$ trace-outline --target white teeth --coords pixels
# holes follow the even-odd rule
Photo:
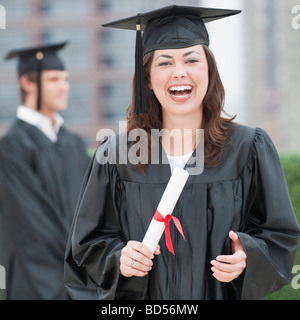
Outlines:
[[[173,86],[168,89],[171,91],[179,91],[190,90],[193,88],[190,86],[185,85],[187,86]]]

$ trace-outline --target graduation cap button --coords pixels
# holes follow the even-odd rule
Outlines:
[[[36,56],[37,60],[41,60],[45,57],[44,56],[43,52],[40,51],[36,53]]]

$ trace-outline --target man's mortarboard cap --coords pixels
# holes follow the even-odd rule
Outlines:
[[[57,54],[57,51],[62,49],[68,42],[61,42],[63,43],[43,45],[29,48],[13,50],[8,53],[5,59],[8,60],[8,59],[17,58],[19,59],[18,66],[18,75],[20,76],[27,73],[35,71],[50,70],[65,70],[64,64]]]
[[[37,109],[40,110],[41,106],[41,94],[40,75],[41,71],[46,70],[65,70],[65,66],[60,58],[57,54],[57,51],[62,49],[68,42],[66,41],[61,43],[42,45],[34,47],[19,49],[10,51],[5,58],[6,60],[14,58],[19,58],[17,72],[18,70],[18,76],[20,77],[25,74],[32,72],[38,72],[38,82],[37,80],[38,88],[38,98]]]
[[[143,60],[143,55],[154,50],[167,49],[173,49],[184,48],[200,44],[209,45],[209,36],[205,26],[205,23],[223,18],[237,14],[242,10],[236,10],[198,7],[172,5],[163,8],[116,21],[103,24],[101,26],[122,29],[133,30],[137,30],[136,41],[135,72],[135,112],[138,114],[144,112],[144,97]],[[144,31],[142,40],[140,31]]]

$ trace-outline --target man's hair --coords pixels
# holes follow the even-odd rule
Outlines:
[[[28,80],[32,82],[37,83],[38,75],[36,71],[32,71],[34,72],[31,72],[24,75],[27,76]],[[23,104],[24,104],[26,99],[27,94],[25,90],[23,89],[21,83],[20,86],[20,91],[19,89],[20,99]]]

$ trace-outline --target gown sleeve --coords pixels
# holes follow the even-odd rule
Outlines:
[[[237,232],[247,255],[247,265],[242,278],[242,285],[239,286],[240,299],[263,299],[269,294],[279,289],[290,282],[292,274],[291,272],[296,251],[299,234],[299,226],[294,213],[281,163],[276,150],[269,136],[261,129],[256,129],[252,147],[250,151],[248,160],[243,170],[244,198],[243,216],[244,214],[243,222],[240,228],[241,232]]]
[[[118,174],[115,165],[103,162],[98,156],[104,155],[104,149],[109,150],[109,142],[104,142],[98,149],[94,156],[86,173],[83,183],[67,246],[65,258],[65,285],[71,298],[83,300],[93,300],[114,299],[119,279],[119,271],[121,251],[126,244],[123,237],[119,223],[118,214],[119,199],[118,192]]]
[[[68,231],[67,226],[61,218],[59,210],[51,198],[44,192],[40,181],[28,163],[26,151],[15,140],[14,145],[18,151],[12,154],[9,149],[1,148],[0,200],[1,204],[1,228],[0,241],[1,257],[9,264],[7,272],[15,274],[13,280],[9,277],[7,294],[25,297],[29,299],[67,299],[66,291],[62,283],[63,275],[63,262]],[[51,282],[46,280],[51,278]],[[47,277],[44,276],[47,271]]]

